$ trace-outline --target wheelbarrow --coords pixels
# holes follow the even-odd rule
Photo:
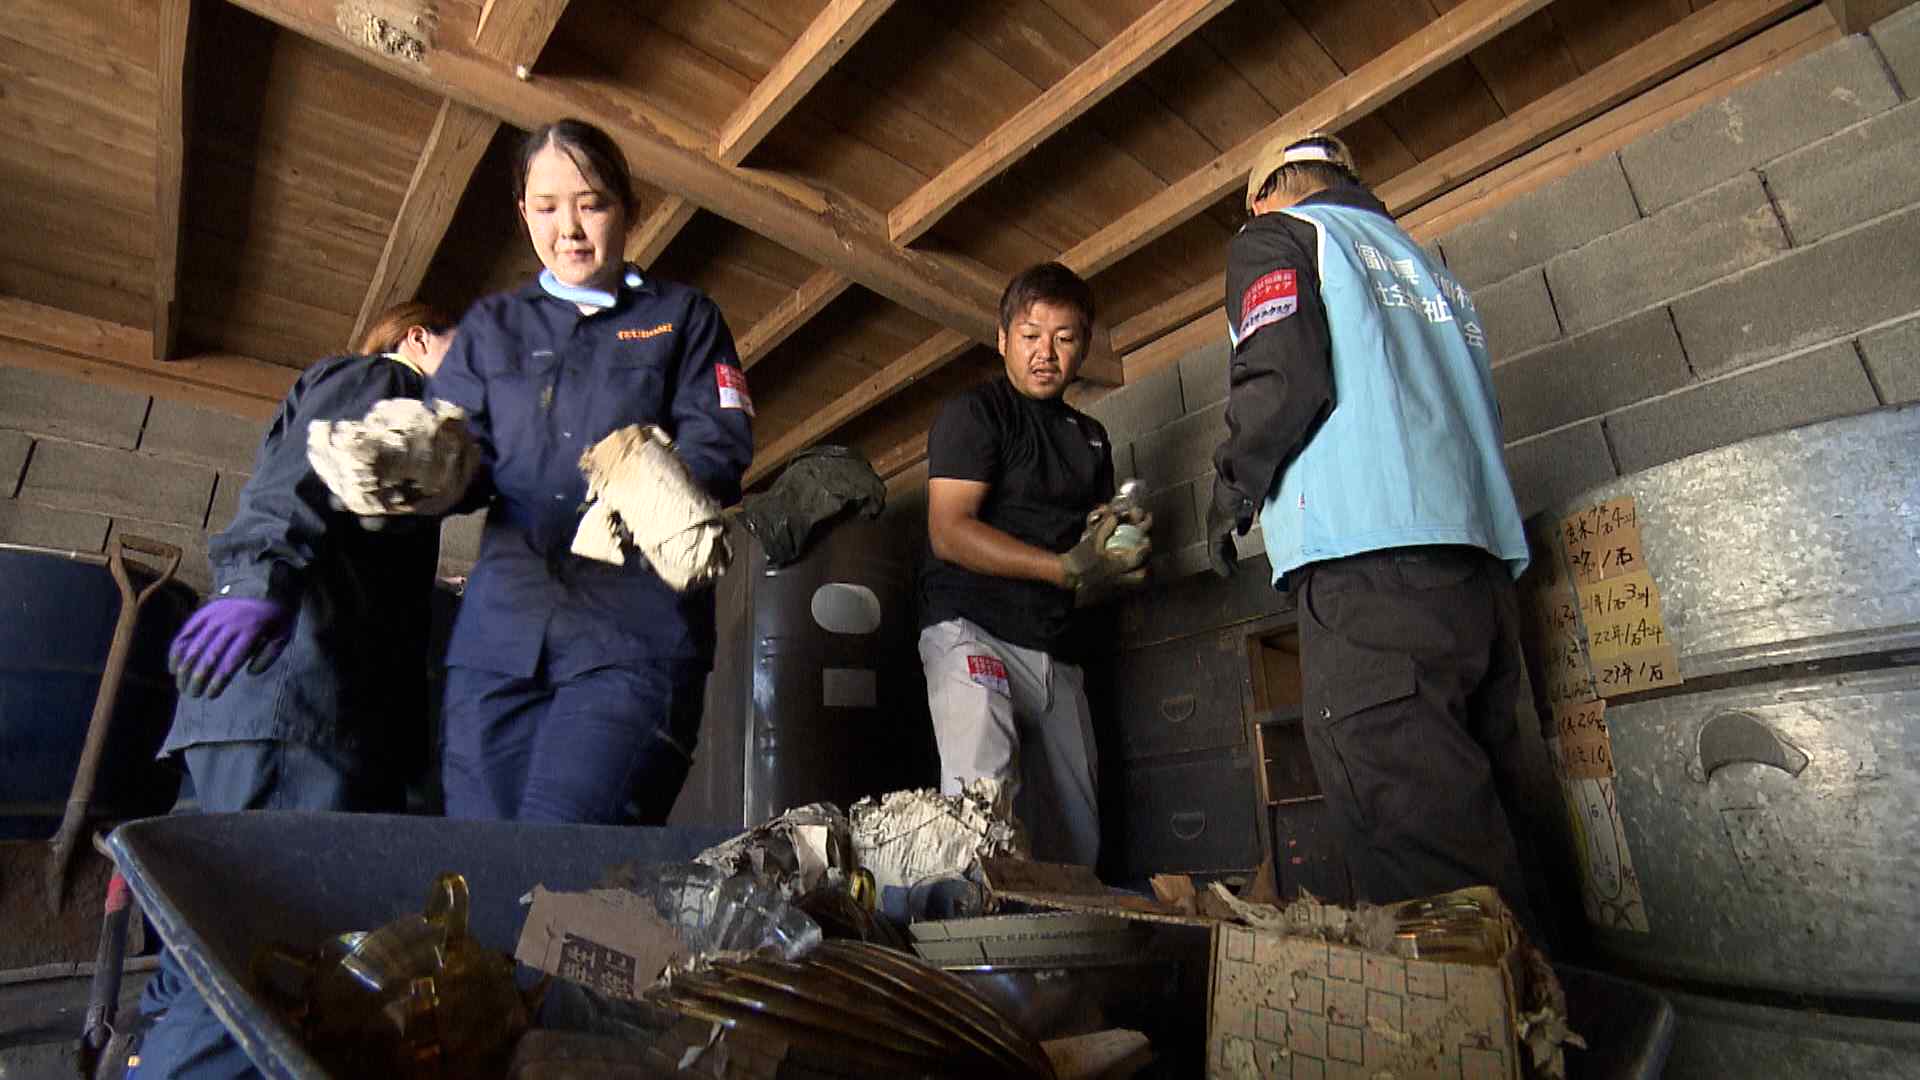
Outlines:
[[[182,556],[178,546],[126,534],[110,542],[105,562],[120,595],[120,605],[81,754],[59,826],[50,841],[0,842],[0,916],[17,948],[8,950],[13,963],[31,955],[28,966],[7,971],[8,981],[75,976],[85,973],[80,958],[91,948],[95,956],[95,997],[104,989],[110,1003],[117,994],[130,924],[134,926],[126,888],[109,860],[82,848],[91,846],[98,782],[142,607],[172,581]],[[154,576],[137,588],[127,567],[130,553],[155,559]]]

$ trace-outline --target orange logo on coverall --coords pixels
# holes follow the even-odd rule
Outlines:
[[[670,333],[674,330],[673,323],[664,323],[645,329],[623,329],[618,331],[617,338],[621,340],[644,340]]]

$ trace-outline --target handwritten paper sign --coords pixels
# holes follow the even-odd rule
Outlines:
[[[1642,571],[1647,567],[1634,499],[1627,497],[1604,502],[1563,519],[1561,526],[1561,537],[1575,581],[1582,585],[1616,576]]]
[[[1552,723],[1554,750],[1552,756],[1562,776],[1571,779],[1597,779],[1615,775],[1611,754],[1610,738],[1604,718],[1606,703],[1601,701],[1576,702],[1554,709]]]
[[[1644,570],[1582,586],[1580,592],[1580,615],[1586,627],[1589,649],[1596,663],[1667,644],[1667,635],[1658,592],[1650,573]]]
[[[1677,653],[1669,641],[1650,648],[1637,650],[1603,661],[1597,661],[1593,676],[1599,694],[1604,697],[1612,697],[1681,683]]]

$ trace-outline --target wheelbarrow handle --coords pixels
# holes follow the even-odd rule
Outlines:
[[[182,556],[179,546],[123,533],[108,546],[108,567],[121,595],[121,605],[81,755],[60,827],[54,838],[47,871],[46,892],[50,909],[58,912],[64,903],[67,874],[80,834],[90,816],[93,795],[126,665],[130,656],[140,608],[174,576]],[[146,554],[163,560],[159,575],[151,584],[135,592],[126,565],[126,552]]]

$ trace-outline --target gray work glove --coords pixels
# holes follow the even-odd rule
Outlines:
[[[1086,606],[1101,601],[1120,588],[1137,588],[1145,585],[1148,577],[1147,562],[1152,550],[1151,542],[1143,536],[1137,545],[1108,547],[1122,519],[1112,514],[1096,511],[1078,543],[1059,557],[1064,573],[1066,586],[1074,592],[1076,606]]]

